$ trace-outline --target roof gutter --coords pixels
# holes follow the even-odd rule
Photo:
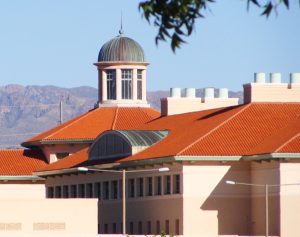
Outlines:
[[[77,139],[63,140],[59,139],[51,140],[42,140],[29,142],[25,142],[21,143],[21,146],[29,148],[35,146],[45,145],[60,144],[71,144],[69,143],[76,144],[82,144],[89,143],[89,144],[93,143],[94,139],[93,138],[91,139]]]
[[[3,182],[12,181],[29,181],[36,182],[34,181],[46,180],[43,178],[39,177],[35,175],[29,175],[27,176],[0,176],[0,181],[5,181]]]
[[[86,173],[81,170],[80,167],[76,167],[72,168],[58,170],[44,171],[42,171],[34,172],[33,174],[40,177],[55,176],[59,175],[63,175],[79,173]],[[119,167],[120,164],[118,163],[110,163],[101,165],[88,166],[89,168],[106,169],[116,168]]]

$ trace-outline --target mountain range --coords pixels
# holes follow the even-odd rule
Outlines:
[[[53,86],[36,86],[6,85],[0,87],[0,148],[12,148],[19,147],[21,142],[41,132],[56,126],[60,120],[60,100],[62,103],[63,121],[66,121],[93,108],[97,101],[98,91],[96,88],[84,86],[73,88],[64,88]],[[169,91],[150,91],[146,93],[148,101],[153,108],[160,110],[160,99],[169,96]],[[241,104],[242,102],[242,92],[237,92],[229,91],[229,97],[238,97]],[[203,89],[197,89],[196,96],[203,96]]]

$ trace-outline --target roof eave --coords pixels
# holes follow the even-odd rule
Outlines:
[[[32,182],[36,181],[45,180],[44,178],[39,177],[35,175],[26,175],[22,176],[0,176],[0,181],[34,181]]]
[[[90,138],[92,139],[58,139],[48,140],[30,141],[28,143],[28,141],[21,143],[21,145],[28,148],[37,146],[46,145],[63,144],[83,144],[87,143],[89,144],[93,143],[94,139],[95,138]]]

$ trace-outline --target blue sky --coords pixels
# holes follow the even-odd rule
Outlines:
[[[278,16],[273,15],[267,20],[263,17],[259,16],[260,12],[253,5],[248,13],[246,7],[246,1],[218,1],[210,6],[210,11],[205,13],[206,18],[197,20],[196,32],[180,50],[173,54],[168,43],[160,43],[157,48],[154,41],[157,29],[149,25],[138,10],[138,0],[112,0],[108,1],[90,0],[83,1],[69,0],[60,1],[56,0],[25,0],[1,0],[0,8],[0,86],[8,84],[37,85],[53,85],[65,87],[74,87],[84,85],[97,87],[97,71],[93,64],[97,58],[99,49],[108,40],[116,36],[120,26],[120,12],[123,11],[124,33],[139,42],[144,49],[147,59],[151,64],[148,69],[148,90],[165,90],[171,87],[227,87],[233,90],[242,90],[242,83],[253,81],[253,72],[283,72],[283,80],[288,81],[288,72],[300,72],[300,9],[295,0],[289,11],[281,6]]]

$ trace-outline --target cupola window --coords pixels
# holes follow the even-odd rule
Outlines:
[[[132,99],[132,69],[123,69],[121,70],[122,88],[122,99]]]
[[[137,98],[138,100],[142,100],[142,78],[143,80],[142,76],[143,70],[139,69],[137,71]]]
[[[106,70],[107,88],[107,99],[110,100],[115,100],[116,98],[116,71],[114,70]]]

